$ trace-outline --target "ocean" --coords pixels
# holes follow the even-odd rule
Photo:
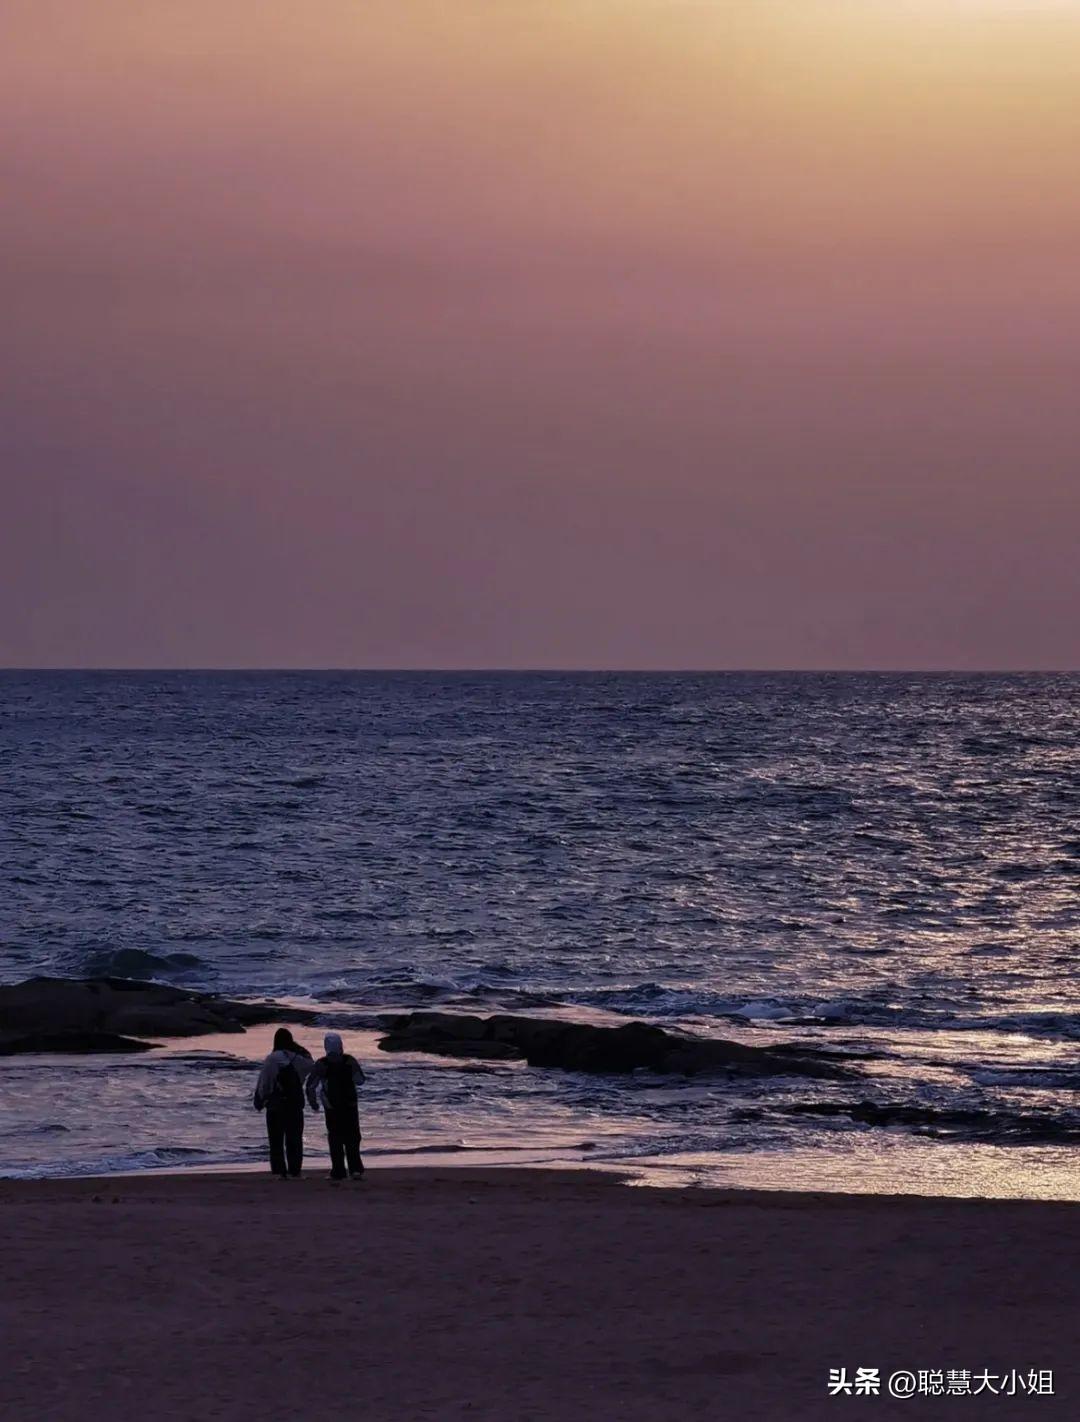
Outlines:
[[[0,674],[0,979],[13,982],[35,974],[143,976],[215,991],[316,1005],[340,1023],[370,1072],[364,1103],[365,1144],[372,1159],[458,1158],[634,1167],[645,1181],[1080,1198],[1080,999],[1073,970],[1080,937],[1080,677],[1074,675],[465,673],[5,673]],[[266,1032],[188,1043],[139,1058],[0,1058],[0,1174],[46,1174],[259,1161],[263,1130],[249,1097]],[[647,1021],[751,1042],[806,1041],[850,1059],[851,1081],[608,1078],[377,1052],[376,1016],[417,1007]]]

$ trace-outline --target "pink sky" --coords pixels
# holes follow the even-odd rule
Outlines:
[[[3,518],[0,522],[0,662],[7,665],[155,666],[1080,667],[1080,9],[1061,0],[444,0],[263,0],[4,1],[0,54]]]

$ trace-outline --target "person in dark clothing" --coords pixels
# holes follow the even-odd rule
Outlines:
[[[317,1111],[321,1106],[325,1114],[328,1145],[331,1158],[331,1180],[343,1180],[347,1175],[354,1180],[361,1180],[365,1169],[360,1152],[361,1131],[359,1123],[357,1089],[364,1080],[364,1073],[355,1058],[345,1054],[341,1037],[336,1033],[328,1033],[324,1040],[326,1055],[315,1063],[306,1080],[306,1092],[309,1105]]]
[[[304,1082],[312,1070],[311,1053],[295,1042],[288,1028],[278,1028],[274,1038],[274,1048],[263,1063],[254,1094],[254,1105],[257,1110],[265,1110],[271,1172],[279,1179],[298,1178],[301,1172],[303,1156]]]

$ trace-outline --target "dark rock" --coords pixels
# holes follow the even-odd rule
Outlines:
[[[151,1051],[154,1043],[139,1041],[111,1032],[83,1031],[30,1033],[15,1036],[0,1032],[0,1056],[34,1053],[117,1053]]]
[[[794,1046],[753,1047],[725,1040],[690,1037],[637,1021],[616,1027],[523,1017],[497,1016],[486,1019],[434,1012],[420,1012],[383,1019],[390,1032],[378,1044],[384,1051],[413,1051],[455,1056],[523,1058],[531,1065],[592,1073],[628,1073],[640,1069],[688,1075],[716,1071],[731,1075],[800,1075],[833,1079],[848,1075],[839,1064],[820,1053]]]
[[[384,1038],[379,1044],[381,1049],[388,1052],[401,1051],[418,1051],[447,1057],[488,1060],[520,1060],[524,1054],[510,1044],[483,1040],[425,1038],[422,1044],[411,1038]]]
[[[551,1033],[531,1034],[525,1057],[531,1065],[597,1073],[626,1073],[640,1068],[665,1071],[664,1059],[674,1045],[672,1037],[662,1029],[637,1022],[614,1028],[601,1028],[586,1024],[561,1024]]]
[[[316,1014],[269,1003],[243,1003],[162,984],[116,978],[77,980],[39,977],[18,984],[0,986],[0,1054],[33,1051],[116,1051],[145,1049],[146,1043],[128,1043],[133,1037],[178,1037],[243,1032],[247,1026],[280,1020],[311,1022]]]
[[[433,1041],[451,1041],[456,1038],[462,1041],[479,1041],[484,1035],[485,1022],[483,1017],[468,1017],[448,1014],[448,1012],[410,1012],[400,1017],[383,1018],[393,1031],[399,1024],[407,1024],[411,1037],[420,1038],[430,1034]]]

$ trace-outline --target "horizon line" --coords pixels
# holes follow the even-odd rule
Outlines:
[[[177,665],[56,665],[24,666],[0,664],[0,674],[41,675],[148,675],[171,674],[216,675],[490,675],[673,675],[874,676],[897,675],[955,676],[1000,676],[1079,675],[1080,667],[1053,666],[1042,667],[870,666],[865,667],[795,666],[576,666],[550,665],[522,666],[488,665],[465,666],[379,665]]]

